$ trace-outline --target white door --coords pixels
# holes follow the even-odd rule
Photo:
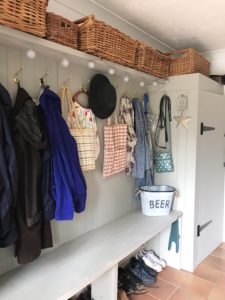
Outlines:
[[[196,229],[196,263],[198,264],[216,248],[222,242],[223,236],[223,224],[224,202],[224,173],[225,151],[225,97],[220,95],[209,92],[200,92],[198,114],[199,115],[198,124],[197,160],[196,181],[196,225],[198,226]]]

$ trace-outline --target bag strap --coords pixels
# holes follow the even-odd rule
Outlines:
[[[68,113],[71,113],[72,109],[72,98],[69,88],[65,85],[63,84],[61,87],[60,92],[59,90],[59,95],[61,102],[61,109],[63,114],[64,112],[65,103],[65,99],[66,97],[66,101],[68,106]]]
[[[114,125],[118,125],[118,121],[116,112],[114,111],[112,115],[114,115],[114,121]],[[111,125],[111,119],[109,116],[107,120],[107,125],[110,125],[108,126],[113,125],[112,123]]]
[[[167,149],[167,146],[159,146],[158,142],[159,136],[159,129],[164,130],[165,136],[165,141],[171,148],[171,141],[170,124],[171,120],[172,122],[171,111],[171,103],[170,99],[167,95],[163,95],[160,102],[160,109],[159,116],[156,129],[155,132],[154,138],[154,142],[156,146],[163,149]]]
[[[70,116],[69,121],[70,122],[69,127],[71,128],[72,119],[73,115],[74,117],[73,120],[75,121],[76,127],[77,128],[82,129],[79,123],[78,119],[76,115],[74,116],[74,113],[75,113],[72,108],[73,106],[72,107],[73,102],[72,97],[70,90],[67,86],[63,84],[59,92],[59,96],[61,101],[61,106],[62,114],[64,113],[65,103],[66,100],[68,107],[68,115]]]
[[[79,103],[78,98],[80,95],[84,94],[88,96],[88,92],[84,89],[83,88],[81,89],[76,92],[75,93],[72,98],[73,102],[74,102],[78,103],[82,108],[83,106]],[[84,108],[86,108],[85,106]]]

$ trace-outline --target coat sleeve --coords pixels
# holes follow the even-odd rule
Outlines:
[[[6,118],[2,112],[0,112],[0,175],[0,247],[6,247],[12,244],[14,244],[17,239],[17,233],[15,221],[15,208],[17,180],[16,162],[15,153],[11,136],[10,130]]]

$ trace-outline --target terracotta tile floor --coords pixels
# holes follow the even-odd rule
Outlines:
[[[156,284],[150,288],[147,294],[141,295],[132,295],[129,300],[225,300],[225,243],[223,243],[197,267],[194,273],[190,273],[185,271],[179,271],[170,267],[166,267],[162,272],[158,274],[158,279]]]

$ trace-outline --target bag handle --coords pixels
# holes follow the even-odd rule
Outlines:
[[[171,120],[172,122],[171,111],[171,103],[170,99],[167,95],[163,95],[160,102],[160,109],[159,116],[158,120],[157,125],[154,136],[154,140],[155,146],[156,146],[162,149],[167,149],[167,146],[163,147],[164,146],[159,146],[158,142],[159,136],[159,129],[163,130],[164,128],[165,136],[165,142],[169,144],[169,147],[171,147],[171,141],[170,124]]]
[[[114,115],[114,121],[114,125],[118,125],[118,121],[116,112],[114,111],[112,115]],[[111,125],[111,119],[109,116],[107,120],[107,125],[110,125],[108,126],[113,125],[112,123]]]
[[[88,96],[88,92],[84,89],[83,88],[81,89],[76,92],[75,93],[72,98],[73,102],[78,103],[81,107],[88,108],[83,106],[79,103],[78,99],[79,95],[80,95],[84,94]]]
[[[61,106],[62,114],[64,113],[65,101],[65,97],[68,107],[68,115],[71,117],[69,118],[70,122],[69,126],[71,129],[71,121],[74,114],[74,110],[73,112],[72,107],[73,103],[71,93],[69,87],[64,84],[63,84],[59,92],[59,96],[61,101]],[[74,116],[74,119],[76,124],[76,128],[82,129],[79,123],[77,116]]]
[[[92,24],[93,23],[95,19],[95,15],[91,15],[84,17],[73,22],[74,23],[78,25],[83,25],[81,24],[87,21],[88,24]]]
[[[72,98],[69,88],[65,85],[63,84],[61,87],[60,92],[59,90],[59,95],[61,102],[61,107],[62,113],[64,113],[64,109],[65,105],[64,106],[65,100],[66,97],[66,101],[68,106],[68,112],[71,113],[72,109]]]

